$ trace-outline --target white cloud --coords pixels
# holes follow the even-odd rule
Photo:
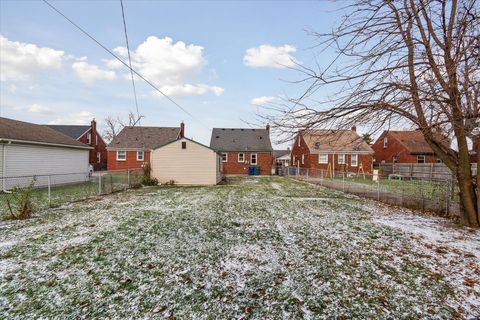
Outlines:
[[[250,103],[251,105],[258,106],[264,106],[269,104],[277,100],[277,98],[272,96],[260,96],[262,97],[257,97],[251,100]]]
[[[72,68],[80,79],[87,84],[91,84],[98,80],[112,80],[116,78],[115,72],[110,70],[104,70],[100,69],[97,65],[90,64],[86,62],[84,58],[82,58],[82,61],[78,61],[72,64]]]
[[[62,60],[66,57],[64,51],[60,51],[45,47],[39,47],[33,44],[11,41],[7,38],[1,35],[0,36],[0,67],[1,71],[0,78],[1,81],[14,80],[26,80],[34,73],[40,70],[55,69],[60,69],[62,66]]]
[[[172,39],[168,37],[160,39],[154,36],[150,36],[131,53],[132,61],[132,67],[142,75],[149,80],[160,87],[162,91],[169,95],[200,95],[211,93],[218,95],[223,94],[223,89],[216,86],[209,86],[205,84],[190,84],[202,70],[207,63],[203,55],[203,47],[192,44],[186,44],[181,41],[174,43]],[[111,68],[126,68],[123,64],[117,60],[107,60],[107,66]],[[127,59],[127,49],[124,47],[118,47],[113,50],[123,58]]]
[[[84,125],[89,124],[92,119],[95,118],[93,114],[87,111],[80,111],[82,112],[74,113],[71,114],[67,117],[63,117],[57,118],[53,120],[48,123],[53,125],[57,124],[70,125]]]
[[[256,47],[247,49],[245,55],[243,59],[245,65],[252,67],[263,67],[280,68],[291,67],[295,66],[295,63],[299,63],[290,53],[296,52],[296,48],[292,46],[287,45],[276,47],[266,44]]]
[[[43,114],[51,114],[52,112],[52,110],[50,108],[43,105],[37,104],[29,104],[31,105],[23,106],[18,106],[14,107],[14,110],[19,111],[25,111],[30,113]]]

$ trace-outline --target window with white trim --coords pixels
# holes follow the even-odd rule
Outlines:
[[[144,151],[137,151],[136,156],[137,161],[143,161],[144,159]]]
[[[358,154],[351,154],[350,165],[354,167],[358,166]]]
[[[301,162],[303,166],[305,159],[305,158],[304,154],[302,154]]]
[[[417,163],[421,164],[425,163],[425,155],[417,155]]]
[[[101,161],[101,152],[97,152],[97,163],[100,163]]]
[[[338,164],[345,164],[345,154],[338,154],[338,161],[337,159]]]
[[[300,136],[298,136],[297,144],[299,148],[301,144],[300,137]]]
[[[91,142],[91,133],[88,133],[87,136],[87,144],[89,144],[90,146]]]
[[[327,164],[328,162],[328,154],[319,154],[319,164]]]
[[[443,160],[441,158],[437,157],[436,159],[436,163],[443,163]]]
[[[116,160],[119,161],[126,161],[126,151],[124,150],[118,150],[116,153]]]
[[[384,137],[383,142],[384,146],[382,147],[387,148],[388,140],[388,138],[386,137]]]
[[[221,153],[221,156],[222,162],[227,162],[228,160],[228,154],[226,153]]]
[[[396,164],[398,161],[397,156],[392,156],[392,163]]]
[[[252,153],[251,156],[251,161],[250,161],[252,165],[256,165],[257,163],[257,155],[256,153]]]
[[[243,153],[238,153],[238,162],[242,163],[245,162],[245,154]]]

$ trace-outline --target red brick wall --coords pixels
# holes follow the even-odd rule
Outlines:
[[[397,163],[417,163],[417,154],[410,154],[401,143],[396,140],[392,135],[385,131],[376,141],[372,146],[375,153],[375,164],[380,164],[382,160],[386,163],[393,163],[393,156],[397,156]],[[436,163],[437,156],[433,155],[425,155],[425,163]],[[387,148],[384,148],[384,137],[387,136]]]
[[[328,169],[328,164],[319,164],[319,154],[311,154],[309,149],[302,136],[298,134],[296,139],[295,139],[291,154],[291,162],[292,166],[303,168],[316,169],[321,169],[325,170]],[[372,171],[373,155],[364,155],[358,154],[358,165],[362,164],[365,173]],[[338,163],[338,155],[330,154],[328,156],[328,161],[331,165],[329,169],[342,170],[343,166]],[[345,162],[348,166],[348,170],[351,172],[357,172],[359,167],[351,167],[351,155],[345,153]],[[304,155],[304,160],[302,165],[302,155]],[[298,143],[300,138],[300,144]]]
[[[106,144],[96,130],[94,131],[90,130],[90,131],[86,133],[77,140],[94,148],[90,150],[89,157],[89,163],[93,165],[95,170],[103,170],[107,169],[107,155]],[[87,144],[87,137],[89,132],[92,132],[91,144]],[[100,163],[97,163],[97,152],[101,152],[101,159]],[[98,134],[98,145],[96,140]]]
[[[150,157],[150,151],[144,151],[144,161],[137,161],[136,156],[136,151],[126,151],[126,161],[116,161],[116,151],[108,151],[107,167],[109,171],[112,170],[141,169],[143,163],[149,161]]]
[[[248,175],[248,168],[250,165],[250,155],[253,153],[257,153],[257,164],[260,168],[260,175],[271,175],[272,168],[274,159],[272,153],[268,152],[241,152],[245,154],[245,162],[238,162],[238,152],[227,152],[228,155],[227,162],[222,162],[223,174],[230,175]]]

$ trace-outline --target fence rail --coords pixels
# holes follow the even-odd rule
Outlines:
[[[458,188],[454,181],[450,179],[403,179],[402,177],[392,176],[384,172],[380,171],[378,175],[368,174],[360,175],[339,171],[329,171],[317,169],[308,169],[302,168],[290,167],[285,172],[287,177],[306,181],[330,188],[383,202],[394,205],[425,211],[425,210],[432,211],[449,216],[459,216],[459,207]]]
[[[94,176],[87,172],[45,175],[6,177],[0,177],[0,219],[10,215],[10,209],[17,210],[18,203],[15,201],[23,188],[33,183],[33,188],[31,199],[34,210],[40,210],[59,206],[66,203],[85,199],[96,195],[107,194],[128,189],[140,182],[143,172],[140,170],[126,170],[101,173],[96,173]]]

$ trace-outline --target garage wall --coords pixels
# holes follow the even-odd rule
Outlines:
[[[80,149],[21,144],[11,144],[6,146],[4,152],[6,152],[6,172],[3,174],[7,177],[26,177],[24,178],[7,179],[7,189],[17,186],[24,186],[29,184],[32,180],[31,176],[56,175],[51,177],[51,182],[55,184],[60,184],[84,181],[88,179],[89,163],[89,149]],[[35,185],[38,186],[46,185],[48,180],[46,177],[38,177]]]
[[[152,176],[158,179],[161,184],[174,179],[175,184],[184,185],[214,185],[220,181],[221,177],[218,166],[219,162],[217,153],[209,148],[195,142],[185,139],[181,139],[153,151],[151,156]],[[186,142],[186,149],[182,149],[182,142]]]

